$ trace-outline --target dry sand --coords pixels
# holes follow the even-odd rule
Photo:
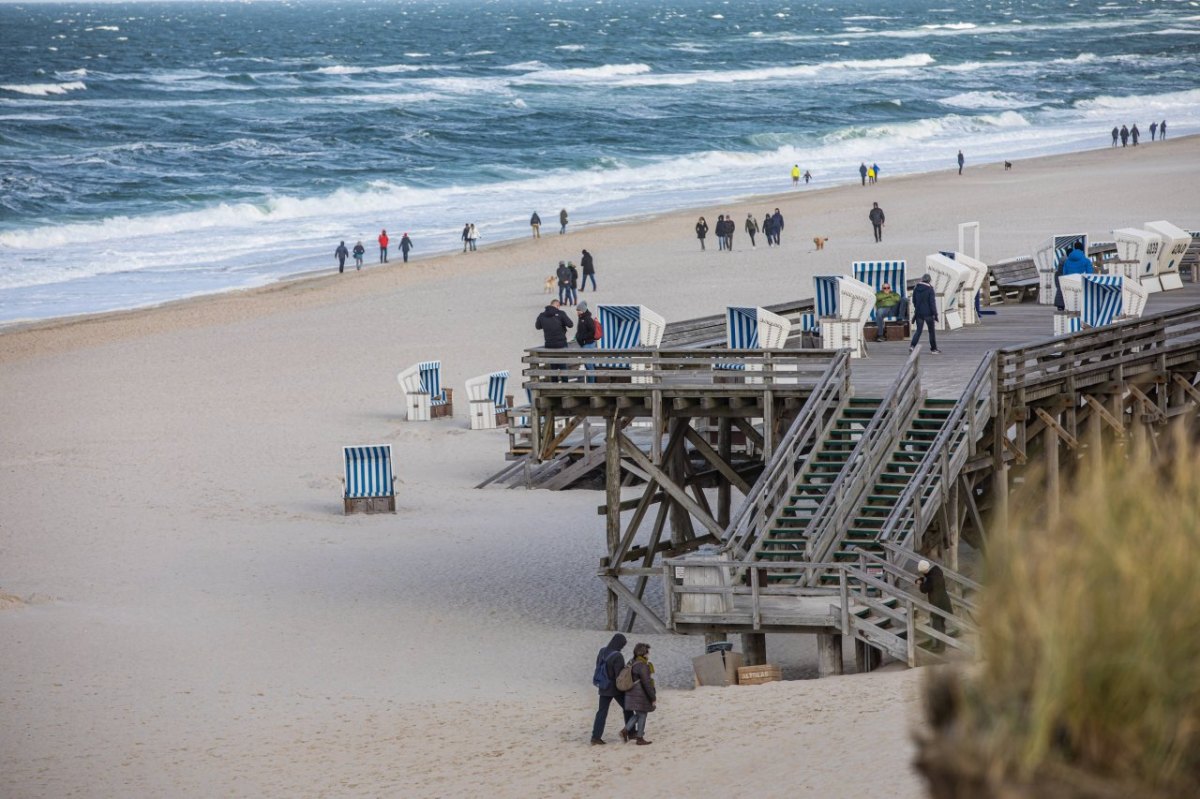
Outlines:
[[[648,731],[654,747],[587,746],[595,690],[589,684],[593,654],[606,640],[602,590],[594,575],[604,538],[598,493],[471,489],[503,464],[504,433],[467,431],[465,401],[452,421],[405,423],[395,373],[418,359],[441,358],[448,386],[497,367],[519,370],[522,347],[539,343],[532,321],[545,301],[541,285],[558,260],[595,253],[600,289],[589,302],[641,302],[672,320],[811,295],[811,274],[845,271],[853,258],[886,257],[922,264],[925,253],[954,247],[958,221],[980,220],[985,260],[1027,254],[1050,233],[1085,231],[1104,239],[1110,229],[1165,217],[1186,228],[1200,227],[1200,198],[1188,165],[1200,163],[1200,139],[1177,139],[1162,144],[1017,162],[1012,173],[992,165],[820,191],[806,190],[703,210],[711,225],[726,210],[740,222],[733,254],[697,251],[693,211],[607,226],[573,225],[573,233],[341,275],[333,274],[154,309],[14,328],[0,336],[0,693],[0,796],[582,796],[602,792],[657,796],[922,795],[910,764],[919,672],[900,671],[745,688],[690,690],[690,657],[702,649],[699,639],[633,634],[651,643],[664,692]],[[343,517],[340,506],[341,445],[391,442],[399,462],[397,515]],[[779,205],[787,219],[782,249],[749,249],[740,221]],[[812,641],[771,637],[768,654],[791,677],[812,676]],[[874,244],[866,214],[874,200],[888,213],[883,244]],[[812,252],[814,235],[831,237],[824,252]]]

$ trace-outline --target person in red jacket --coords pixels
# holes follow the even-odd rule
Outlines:
[[[388,260],[388,252],[389,238],[385,229],[384,228],[378,238],[378,241],[380,249],[380,263],[386,263]]]

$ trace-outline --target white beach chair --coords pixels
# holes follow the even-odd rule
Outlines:
[[[508,421],[508,412],[512,406],[512,396],[505,393],[509,374],[507,369],[478,376],[465,381],[469,406],[471,430],[494,429]]]
[[[957,305],[963,324],[968,325],[977,324],[980,320],[976,308],[976,299],[987,282],[988,268],[986,264],[979,260],[961,252],[944,252],[940,254],[950,259],[960,266],[968,270],[969,274],[960,291]]]
[[[395,512],[395,478],[392,471],[392,454],[390,445],[344,446],[344,461],[343,494],[345,514]]]
[[[419,362],[397,374],[397,379],[406,395],[407,417],[409,421],[428,421],[432,418],[451,416],[453,412],[452,399],[452,389],[441,387],[441,360]]]
[[[1159,254],[1163,243],[1161,236],[1153,231],[1136,228],[1120,228],[1112,231],[1117,252],[1117,260],[1127,263],[1107,263],[1106,268],[1108,274],[1117,274],[1138,281],[1147,292],[1152,293],[1163,290],[1158,273]]]
[[[1180,264],[1191,243],[1191,234],[1167,221],[1160,220],[1143,224],[1145,229],[1159,235],[1163,241],[1159,254],[1157,273],[1162,290],[1170,290],[1182,288],[1182,281],[1179,271]]]
[[[1119,275],[1068,275],[1060,277],[1060,286],[1063,296],[1065,311],[1055,313],[1055,335],[1064,335],[1082,330],[1106,326],[1126,316],[1126,297],[1130,301],[1129,316],[1140,316],[1145,305],[1146,291],[1138,282]]]
[[[729,349],[780,349],[784,347],[791,330],[792,324],[790,320],[760,307],[742,307],[728,306],[727,314],[726,344]],[[746,364],[739,362],[718,363],[716,368],[737,370],[762,371],[759,364]],[[746,376],[746,382],[761,382],[761,378]],[[779,366],[775,366],[777,372],[783,369]],[[785,381],[776,378],[776,383]],[[792,378],[785,382],[793,382]]]
[[[897,310],[897,320],[904,325],[906,337],[908,335],[909,305],[906,260],[862,261],[853,261],[851,267],[853,277],[871,286],[876,293],[882,290],[882,286],[886,283],[902,298]],[[876,312],[873,308],[869,321],[876,322]]]
[[[931,284],[935,292],[938,314],[937,329],[942,330],[953,330],[963,327],[964,321],[958,304],[964,287],[972,277],[971,271],[945,255],[939,254],[927,255],[925,268],[932,280]]]
[[[1038,303],[1044,305],[1054,305],[1056,292],[1055,275],[1063,261],[1077,242],[1081,242],[1086,253],[1088,242],[1087,234],[1064,234],[1049,237],[1035,252],[1034,258],[1039,278],[1039,286]]]
[[[603,332],[602,348],[606,350],[654,349],[660,346],[665,329],[665,318],[642,305],[608,305],[602,304],[597,306],[597,311]],[[626,363],[608,363],[598,365],[602,368],[625,368]],[[639,377],[635,375],[631,378],[634,383],[651,382],[650,377]],[[645,368],[642,364],[632,363],[631,371],[637,371]]]
[[[852,358],[867,357],[867,352],[863,330],[875,306],[875,290],[865,282],[843,275],[829,276],[814,276],[814,282],[818,306],[826,309],[833,308],[832,315],[822,316],[819,321],[823,349],[849,348]]]

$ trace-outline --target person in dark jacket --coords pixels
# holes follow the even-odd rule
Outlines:
[[[764,219],[762,223],[762,232],[769,248],[774,244],[774,221],[773,216],[769,210],[764,215]]]
[[[335,259],[338,261],[339,273],[343,273],[346,259],[349,257],[349,251],[346,247],[344,241],[341,241],[335,251]]]
[[[863,187],[866,185],[866,180],[868,171],[868,167],[864,163],[860,163],[859,171]]]
[[[759,231],[759,227],[752,213],[748,213],[745,223],[744,228],[746,232],[751,240],[752,248],[756,248],[756,243],[755,239],[756,235]]]
[[[560,212],[559,218],[560,222],[560,236],[566,233],[568,222],[568,212],[564,207]]]
[[[1055,273],[1055,285],[1056,291],[1054,300],[1055,308],[1061,311],[1065,309],[1065,300],[1060,287],[1059,278],[1064,275],[1087,274],[1094,274],[1093,264],[1084,251],[1084,246],[1081,241],[1077,241],[1074,246],[1061,263]]]
[[[1115,147],[1117,146],[1119,137],[1119,128],[1115,126],[1114,127],[1111,132],[1112,140],[1112,146]]]
[[[592,254],[584,248],[581,252],[582,281],[579,288],[580,293],[585,291],[587,283],[590,277],[594,292],[596,289],[594,261]]]
[[[577,302],[577,291],[579,279],[579,274],[577,268],[572,261],[568,261],[567,266],[569,275],[568,296],[568,304],[574,306]]]
[[[938,317],[936,294],[931,284],[932,279],[928,272],[915,287],[911,299],[914,311],[915,332],[910,345],[910,352],[915,349],[920,339],[923,327],[928,326],[930,343],[930,352],[934,354],[940,354],[936,341],[935,327]]]
[[[356,265],[356,270],[361,270],[365,253],[365,248],[361,241],[358,241],[353,250],[353,254]]]
[[[470,223],[464,223],[464,227],[460,236],[463,243],[463,252],[467,252],[470,245]]]
[[[709,227],[704,217],[700,217],[695,227],[696,235],[699,240],[702,251],[705,250],[705,240]]]
[[[555,273],[558,283],[559,304],[565,304],[567,301],[570,285],[570,271],[567,267],[565,261],[560,261]]]
[[[1150,128],[1152,143],[1155,139],[1156,133],[1158,126],[1158,122],[1152,122]]]
[[[780,235],[784,227],[784,219],[779,208],[775,208],[772,217],[772,224],[774,239],[777,246],[781,246]]]
[[[916,583],[921,592],[928,595],[930,604],[948,613],[953,613],[953,607],[946,586],[945,577],[942,569],[926,560],[921,560],[918,565],[919,576]],[[931,625],[935,631],[946,634],[945,617],[938,614],[931,614]],[[944,642],[934,639],[930,647],[931,651],[941,651],[944,647]]]
[[[409,252],[413,249],[414,244],[406,231],[402,236],[399,245],[402,255],[403,262],[408,263]]]
[[[615,686],[617,676],[624,667],[625,663],[622,651],[627,642],[625,635],[616,633],[608,644],[597,653],[596,665],[604,664],[604,669],[608,679],[608,685],[598,687],[599,702],[592,729],[591,745],[602,745],[606,743],[603,739],[603,735],[611,702],[615,699],[622,710],[626,725],[632,716],[631,712],[625,709],[625,693],[618,690]],[[623,725],[621,732],[622,740],[628,740],[628,733]]]
[[[648,745],[652,742],[645,739],[644,734],[648,713],[655,710],[657,696],[653,677],[654,667],[648,659],[650,648],[647,643],[635,644],[632,671],[634,685],[625,695],[625,707],[632,715],[625,725],[623,739],[633,738],[638,745]]]
[[[1126,147],[1128,142],[1129,136],[1129,131],[1127,127],[1123,125],[1121,128],[1120,133],[1121,143],[1122,147]]]
[[[596,349],[598,340],[596,336],[596,324],[593,316],[586,301],[581,301],[576,305],[577,319],[578,324],[576,330],[575,341],[583,349]],[[586,370],[590,372],[596,368],[594,361],[586,361],[584,365]],[[589,374],[584,381],[593,384],[596,379]]]
[[[531,216],[530,222],[532,233],[532,237],[536,239],[540,238],[540,231],[541,221],[540,216],[534,211]]]
[[[568,347],[567,330],[575,325],[563,310],[562,312],[559,301],[553,300],[535,320],[535,328],[543,332],[544,340],[544,347],[550,349],[564,349]],[[552,369],[565,369],[565,364],[560,363],[552,365]],[[561,382],[566,378],[560,378]]]
[[[885,222],[885,216],[883,211],[876,202],[869,213],[869,219],[873,227],[874,237],[875,242],[881,242],[882,236],[882,229]]]
[[[726,242],[725,235],[725,217],[722,213],[718,218],[715,227],[715,236],[718,238],[719,250],[724,251]]]
[[[731,214],[726,214],[725,235],[725,249],[728,251],[732,251],[733,245],[733,239],[736,229],[736,224]]]
[[[1132,146],[1137,146],[1140,134],[1140,132],[1135,122],[1130,131],[1130,135]]]
[[[1159,127],[1159,141],[1164,141],[1166,138],[1167,123],[1165,119],[1160,122]]]
[[[965,159],[963,154],[961,150],[959,150],[957,155],[958,173],[961,176],[964,167]]]

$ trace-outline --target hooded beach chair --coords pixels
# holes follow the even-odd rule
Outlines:
[[[1163,243],[1162,237],[1154,231],[1136,228],[1122,228],[1112,230],[1118,260],[1126,263],[1114,263],[1106,265],[1110,274],[1119,274],[1139,282],[1149,294],[1163,290],[1158,273],[1159,256]]]
[[[665,318],[642,305],[609,305],[601,304],[596,307],[603,333],[602,345],[604,350],[621,350],[655,348],[660,346],[665,329]],[[628,363],[598,363],[601,369],[628,368]],[[650,378],[641,378],[634,376],[632,382],[650,382]],[[644,368],[639,364],[633,363],[633,370]]]
[[[1060,286],[1063,296],[1065,311],[1055,313],[1055,335],[1063,335],[1081,330],[1106,326],[1126,316],[1126,297],[1130,300],[1129,316],[1140,316],[1145,304],[1146,291],[1136,280],[1132,280],[1120,275],[1067,275],[1060,278]]]
[[[834,276],[814,277],[814,310],[800,315],[801,332],[820,336],[821,331],[820,322],[821,318],[836,318],[837,310],[838,291],[836,283],[831,281]]]
[[[871,286],[876,293],[882,290],[882,286],[886,283],[900,296],[901,300],[896,312],[896,319],[905,325],[905,335],[908,335],[909,303],[907,289],[906,260],[864,261],[854,261],[851,266],[853,277]],[[871,322],[877,321],[874,308],[870,317]]]
[[[345,473],[342,479],[344,490],[344,514],[395,512],[395,478],[392,471],[392,455],[390,445],[344,446],[344,461]]]
[[[1162,290],[1170,290],[1182,288],[1182,281],[1179,271],[1181,262],[1191,243],[1191,234],[1169,222],[1161,220],[1143,224],[1145,229],[1159,235],[1164,243],[1160,246],[1157,273]]]
[[[509,411],[512,406],[512,396],[505,394],[509,373],[507,369],[478,376],[466,381],[466,386],[470,415],[470,426],[472,430],[497,428],[501,424],[507,424]]]
[[[1088,238],[1086,234],[1064,234],[1052,236],[1044,241],[1034,254],[1034,260],[1038,271],[1039,283],[1038,303],[1044,305],[1054,305],[1057,286],[1055,278],[1063,262],[1076,243],[1081,243],[1085,253],[1087,252]]]
[[[987,282],[988,268],[984,262],[960,252],[941,252],[940,254],[948,258],[968,270],[968,276],[960,291],[957,306],[964,326],[980,322],[976,310],[976,299]]]
[[[853,358],[866,357],[864,326],[870,318],[875,305],[875,290],[867,283],[845,275],[815,276],[814,281],[817,308],[828,312],[818,318],[822,349],[849,348]]]
[[[937,329],[942,330],[954,330],[962,327],[964,323],[959,307],[959,303],[963,288],[971,278],[971,271],[945,255],[939,253],[926,256],[925,270],[931,277],[931,284],[935,292],[938,314]]]
[[[784,347],[791,330],[792,324],[790,320],[760,307],[739,307],[729,306],[727,310],[726,344],[728,349],[780,349]],[[747,366],[742,362],[723,362],[716,365],[720,369],[743,370]],[[749,370],[761,371],[761,366],[757,364],[749,364]],[[759,379],[747,376],[747,382],[759,382]]]
[[[452,389],[441,387],[441,364],[440,360],[420,362],[404,370],[396,376],[406,395],[407,418],[411,421],[427,421],[433,418],[451,416],[453,412],[452,401]]]

